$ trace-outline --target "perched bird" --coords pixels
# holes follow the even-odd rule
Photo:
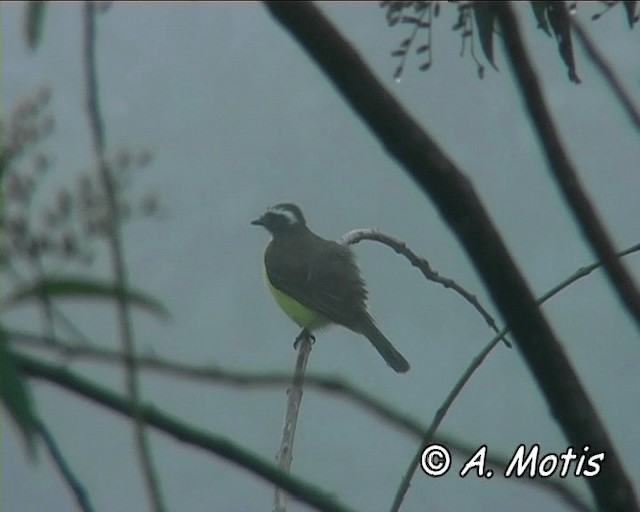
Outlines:
[[[347,247],[320,237],[310,230],[299,207],[290,203],[282,203],[270,208],[250,224],[263,226],[272,236],[264,254],[265,280],[277,303],[292,320],[309,332],[331,324],[339,324],[365,336],[373,345],[391,368],[398,372],[405,373],[411,368],[406,359],[399,353],[377,327],[366,306],[367,291],[351,250]]]

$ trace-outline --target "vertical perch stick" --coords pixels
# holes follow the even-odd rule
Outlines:
[[[313,336],[304,328],[294,343],[298,350],[298,355],[292,385],[287,389],[288,400],[280,448],[276,456],[276,461],[279,468],[288,473],[291,468],[293,447],[299,409],[302,400],[304,377],[309,356],[312,348]],[[273,512],[286,512],[287,495],[279,488],[275,489]]]

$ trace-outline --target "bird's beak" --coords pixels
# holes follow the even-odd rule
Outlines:
[[[264,225],[263,217],[260,217],[256,219],[252,221],[251,220],[251,225],[255,225],[262,226]]]

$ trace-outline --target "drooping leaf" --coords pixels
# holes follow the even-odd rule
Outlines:
[[[630,28],[633,28],[634,23],[638,21],[639,17],[635,13],[636,6],[637,2],[636,0],[624,0],[623,3],[627,16],[628,23]]]
[[[7,297],[4,307],[17,305],[28,300],[40,299],[44,296],[49,297],[79,299],[105,299],[116,300],[125,299],[133,304],[166,319],[169,315],[167,308],[158,301],[149,295],[136,290],[120,288],[109,282],[88,279],[84,277],[78,278],[48,279],[41,280],[33,284],[29,284],[19,288]]]
[[[479,39],[485,56],[495,70],[499,70],[495,64],[493,54],[493,45],[494,25],[496,18],[496,12],[491,4],[482,2],[473,2],[473,8],[474,18],[477,26]]]
[[[548,7],[547,2],[535,1],[531,1],[530,4],[532,8],[535,17],[538,23],[539,28],[543,29],[546,34],[551,37],[551,33],[549,27],[546,10]]]
[[[36,50],[41,38],[44,23],[46,6],[47,2],[43,0],[34,0],[32,1],[26,2],[25,11],[24,30],[24,34],[27,46],[32,50]]]
[[[568,69],[569,79],[576,84],[582,82],[577,75],[572,45],[569,16],[563,2],[553,2],[547,2],[548,7],[547,12],[549,22],[558,43],[559,52]]]
[[[31,458],[35,457],[36,451],[37,424],[28,384],[23,376],[16,367],[11,353],[6,344],[4,332],[0,327],[0,399],[5,410],[17,425],[22,436],[28,453]]]

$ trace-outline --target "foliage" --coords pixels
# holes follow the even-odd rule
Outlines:
[[[438,1],[426,1],[383,1],[379,3],[380,7],[386,10],[385,16],[389,26],[411,26],[410,34],[390,53],[394,57],[399,57],[400,61],[394,73],[394,79],[399,80],[404,70],[407,59],[410,54],[420,55],[425,54],[426,58],[417,67],[422,71],[428,70],[432,64],[432,25],[440,10]],[[479,78],[483,78],[485,68],[476,54],[475,45],[478,40],[485,58],[494,69],[498,69],[494,61],[493,40],[496,29],[496,12],[491,2],[471,1],[460,1],[455,3],[457,7],[457,18],[451,29],[461,35],[461,56],[463,56],[467,47],[472,58],[476,65]],[[580,83],[573,53],[570,21],[564,2],[550,1],[531,1],[530,5],[538,28],[557,41],[559,54],[568,70],[568,78],[575,83]],[[604,10],[592,15],[590,19],[595,20],[619,4],[624,8],[629,27],[633,27],[640,17],[636,12],[636,1],[602,1],[597,3],[604,6]],[[576,2],[569,5],[569,15],[575,15],[577,8]],[[418,37],[424,32],[424,38]]]

